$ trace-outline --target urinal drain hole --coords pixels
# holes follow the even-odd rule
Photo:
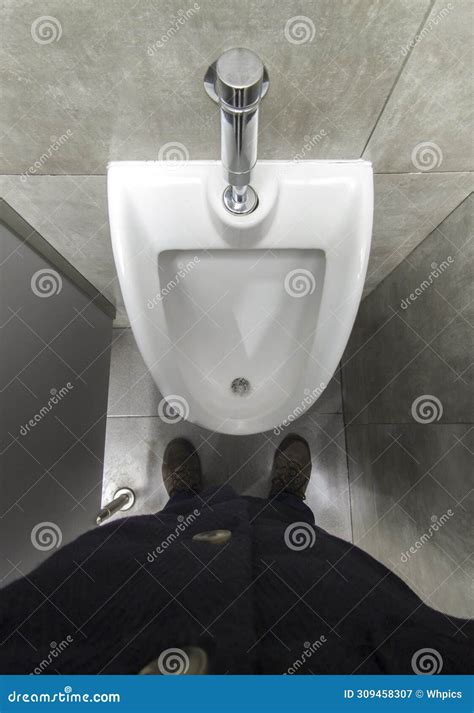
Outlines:
[[[232,381],[231,386],[231,390],[234,394],[238,395],[243,396],[248,394],[251,388],[250,382],[246,378],[242,377],[237,377]]]

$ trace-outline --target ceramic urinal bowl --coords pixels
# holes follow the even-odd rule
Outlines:
[[[112,162],[108,170],[108,197],[113,250],[125,304],[139,349],[168,406],[169,412],[213,431],[241,435],[264,431],[292,421],[319,397],[335,371],[349,337],[361,297],[370,248],[373,207],[373,176],[370,162],[358,161],[259,161],[253,172],[252,183],[260,200],[257,209],[249,215],[233,215],[223,206],[222,195],[225,185],[220,161],[160,162]]]

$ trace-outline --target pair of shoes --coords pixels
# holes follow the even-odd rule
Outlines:
[[[286,436],[276,451],[271,474],[271,487],[269,497],[274,497],[283,492],[290,493],[304,500],[311,473],[311,455],[308,443],[301,437],[295,434]],[[165,450],[162,470],[165,487],[170,497],[179,492],[186,492],[196,494],[202,490],[202,474],[199,456],[190,442],[183,438],[177,438],[170,442]]]

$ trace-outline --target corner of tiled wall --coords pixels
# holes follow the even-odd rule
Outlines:
[[[474,286],[472,271],[474,247],[472,233],[474,198],[471,194],[363,301],[343,361],[343,402],[349,461],[352,513],[355,542],[392,568],[431,605],[451,614],[466,617],[474,615],[469,579],[472,574],[472,540],[468,504],[472,505],[472,461],[474,438],[473,364]]]

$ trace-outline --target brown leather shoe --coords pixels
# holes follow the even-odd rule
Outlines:
[[[190,495],[198,493],[202,490],[202,474],[199,456],[190,442],[183,438],[176,438],[167,445],[163,458],[162,473],[165,487],[170,497],[178,492],[184,492],[189,491]]]
[[[270,498],[275,496],[284,491],[295,495],[304,500],[306,491],[311,474],[311,455],[309,446],[306,440],[295,434],[289,434],[281,443],[277,449],[275,455],[271,474],[272,480],[270,494]]]

